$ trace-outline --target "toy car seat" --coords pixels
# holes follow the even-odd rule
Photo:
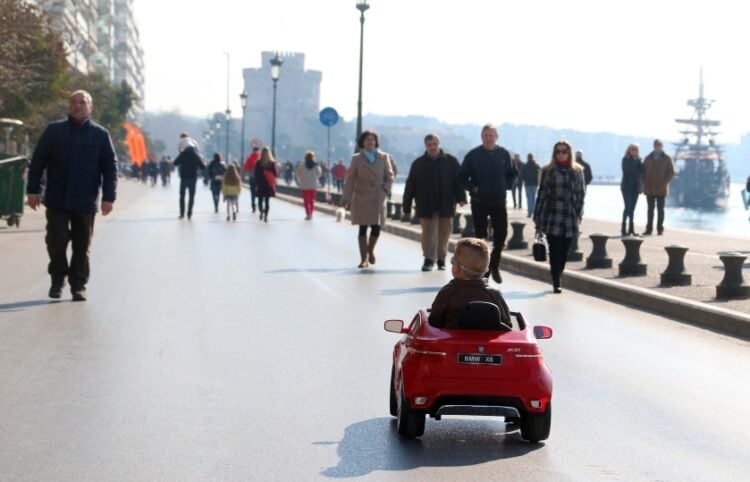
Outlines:
[[[502,316],[498,307],[495,303],[480,301],[473,301],[466,304],[461,310],[455,325],[450,327],[456,329],[478,330],[499,331],[506,331],[511,330],[511,326],[502,320]]]

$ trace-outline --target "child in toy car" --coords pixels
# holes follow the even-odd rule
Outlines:
[[[458,328],[457,323],[461,310],[470,302],[482,301],[491,303],[497,306],[500,312],[501,323],[511,329],[510,311],[499,290],[489,287],[487,280],[483,276],[489,265],[489,247],[485,241],[475,238],[463,238],[457,242],[455,253],[451,260],[453,279],[439,291],[432,305],[429,320],[430,325],[440,328]]]

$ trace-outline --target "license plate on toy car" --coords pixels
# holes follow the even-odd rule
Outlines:
[[[492,365],[502,365],[502,361],[503,359],[502,355],[471,354],[463,353],[458,353],[458,363],[465,364]]]

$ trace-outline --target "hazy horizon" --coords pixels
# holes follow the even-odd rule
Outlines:
[[[722,121],[720,143],[737,143],[750,124],[750,67],[734,54],[736,46],[748,45],[742,7],[725,0],[714,1],[709,11],[704,2],[600,2],[575,0],[561,4],[549,0],[512,4],[467,0],[459,5],[424,1],[373,0],[366,14],[363,96],[363,112],[378,115],[420,115],[453,124],[505,123],[649,137],[675,138],[679,136],[674,119],[692,114],[685,101],[698,95],[699,70],[703,67],[707,97],[717,100],[709,116]],[[226,108],[227,72],[225,51],[230,52],[230,109],[239,116],[239,93],[243,90],[241,69],[259,67],[261,51],[303,52],[306,56],[306,68],[322,71],[321,106],[333,106],[348,120],[356,115],[359,38],[359,15],[354,0],[333,0],[323,3],[284,0],[238,4],[224,0],[215,0],[207,10],[205,2],[166,0],[155,2],[135,1],[135,11],[146,56],[146,110],[153,112],[177,111],[185,115],[204,117]],[[687,36],[699,26],[700,35]]]

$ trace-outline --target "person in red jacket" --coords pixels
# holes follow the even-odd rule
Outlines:
[[[343,188],[344,182],[346,178],[347,170],[343,159],[340,159],[336,165],[332,169],[331,173],[338,193],[341,193]]]
[[[260,158],[260,152],[258,147],[253,147],[251,154],[247,158],[243,166],[243,171],[248,174],[250,190],[252,210],[252,214],[256,212],[257,183],[255,176],[255,169],[257,162]]]

